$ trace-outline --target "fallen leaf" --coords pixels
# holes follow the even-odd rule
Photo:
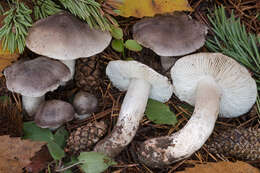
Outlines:
[[[224,162],[209,163],[205,164],[198,164],[194,166],[196,167],[190,168],[186,168],[185,171],[177,172],[180,173],[260,173],[260,170],[250,165],[245,162],[240,161],[234,162],[226,162],[222,161]]]
[[[30,159],[34,156],[35,152],[39,151],[41,148],[45,143],[46,142],[36,142],[28,140],[22,140],[19,137],[11,138],[7,135],[3,135],[5,136],[0,136],[0,142],[1,140],[0,147],[0,172],[3,173],[12,172],[19,173],[23,173],[22,169],[26,166],[31,163]]]
[[[3,75],[2,72],[3,71],[5,67],[9,66],[13,61],[17,60],[20,55],[18,52],[18,50],[14,52],[16,53],[11,53],[11,52],[7,50],[3,50],[2,43],[2,41],[0,41],[0,78]],[[2,27],[2,22],[4,18],[4,16],[0,16],[0,27]]]
[[[49,152],[47,146],[43,146],[41,150],[35,154],[35,156],[30,160],[32,160],[30,164],[26,166],[26,170],[33,173],[38,173],[45,168],[46,168],[47,164],[53,160],[52,157]]]
[[[192,11],[192,9],[189,4],[187,0],[136,0],[107,0],[106,3],[111,6],[117,9],[116,11],[118,11],[119,15],[126,17],[132,16],[136,17],[141,18],[145,16],[155,16],[153,15],[158,14],[169,13],[175,11]]]
[[[152,99],[148,99],[147,105],[146,108],[145,113],[148,119],[157,124],[163,124],[174,125],[178,122],[177,121],[175,114],[170,110],[169,106],[168,106],[163,103]]]

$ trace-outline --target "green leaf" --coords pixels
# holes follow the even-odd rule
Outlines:
[[[123,52],[124,50],[124,45],[123,40],[119,40],[116,39],[112,40],[112,47],[115,51],[119,52]]]
[[[121,28],[120,27],[112,26],[111,29],[112,27],[111,32],[112,37],[118,40],[123,39],[123,32]]]
[[[168,106],[158,101],[151,99],[149,99],[147,104],[145,113],[149,120],[150,120],[157,124],[164,124],[173,125],[177,123],[177,120],[175,114],[170,110]]]
[[[95,152],[82,152],[78,158],[78,160],[82,163],[80,166],[84,172],[89,173],[100,173],[106,170],[109,166],[117,164],[117,163],[112,160],[112,159],[108,157],[103,154]]]
[[[66,144],[66,141],[69,135],[69,134],[65,128],[63,127],[62,127],[58,129],[54,135],[54,142],[55,142],[62,148],[64,148]]]
[[[44,129],[39,127],[32,121],[28,122],[26,122],[23,124],[24,138],[25,139],[30,139],[34,141],[42,141],[49,142],[53,140],[54,138],[53,134],[52,133],[49,129]]]
[[[133,51],[137,51],[135,52],[140,51],[142,50],[142,46],[139,44],[134,40],[127,40],[125,43],[125,47],[130,50]]]
[[[49,151],[54,160],[60,160],[65,156],[65,152],[64,151],[58,144],[53,141],[49,141],[47,145]]]

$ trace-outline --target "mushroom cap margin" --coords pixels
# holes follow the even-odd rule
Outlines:
[[[40,105],[37,112],[35,115],[35,120],[34,120],[37,125],[43,128],[50,128],[59,126],[66,122],[70,121],[74,118],[75,112],[73,106],[69,103],[59,100],[50,100]]]
[[[6,68],[4,71],[4,73],[6,80],[6,84],[8,89],[13,92],[19,93],[22,95],[30,97],[39,97],[45,94],[46,92],[56,90],[60,85],[60,84],[69,80],[71,75],[69,69],[62,63],[58,61],[41,56],[35,59],[27,61],[19,62],[19,61]]]
[[[139,43],[145,47],[152,49],[154,52],[160,56],[179,56],[187,54],[193,52],[203,46],[205,42],[205,37],[207,33],[207,27],[203,24],[195,20],[189,18],[186,14],[182,13],[174,13],[173,15],[163,16],[158,16],[151,18],[146,18],[139,21],[134,25],[133,30],[133,38]]]
[[[197,84],[203,77],[207,76],[211,76],[217,82],[219,86],[221,91],[220,110],[220,117],[237,117],[249,111],[249,110],[254,104],[256,100],[257,94],[257,88],[255,80],[251,76],[247,69],[231,58],[220,53],[198,53],[196,54],[188,55],[178,60],[172,68],[171,71],[171,75],[173,83],[175,95],[181,100],[186,102],[192,105],[195,105],[196,92],[196,88]]]
[[[82,57],[89,57],[99,53],[103,51],[109,44],[112,38],[109,32],[104,32],[98,29],[91,29],[88,24],[81,21],[74,16],[70,14],[65,12],[61,12],[50,16],[46,18],[37,21],[33,25],[29,30],[28,35],[26,39],[26,45],[29,49],[38,54],[46,56],[52,58],[62,60],[71,60],[76,59]]]
[[[173,87],[168,78],[158,73],[151,68],[146,65],[133,60],[133,61],[114,60],[116,61],[110,61],[106,69],[106,73],[109,78],[114,86],[120,90],[122,91],[126,91],[127,90],[131,80],[131,78],[143,79],[151,84],[151,88],[149,96],[149,98],[151,98],[158,101],[165,102],[169,100],[173,92]]]

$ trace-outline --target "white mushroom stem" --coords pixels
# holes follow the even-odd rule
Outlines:
[[[169,136],[160,137],[151,139],[144,142],[140,147],[138,154],[139,160],[152,167],[161,167],[189,157],[191,155],[202,147],[211,134],[214,128],[215,122],[217,118],[219,112],[220,94],[220,89],[218,85],[213,78],[209,77],[205,77],[198,83],[196,91],[195,105],[195,109],[192,116],[186,125],[179,131]]]
[[[164,71],[167,71],[168,70],[173,66],[177,59],[176,57],[168,56],[160,56],[160,59],[161,65]]]
[[[126,146],[130,143],[135,135],[137,130],[139,126],[139,122],[143,117],[147,102],[150,91],[151,85],[147,81],[140,79],[132,79],[129,86],[121,107],[121,108],[117,122],[113,130],[106,138],[101,141],[95,146],[94,151],[100,152],[105,154],[110,157],[114,157],[120,153],[124,148]]]
[[[43,103],[45,99],[45,95],[44,95],[40,97],[34,97],[22,96],[22,101],[23,107],[28,114],[29,116],[33,116],[37,111],[37,110],[41,103]]]
[[[59,60],[64,64],[70,69],[71,74],[71,78],[72,80],[75,73],[75,66],[76,60]]]

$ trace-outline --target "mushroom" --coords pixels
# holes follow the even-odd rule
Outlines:
[[[27,113],[31,116],[36,112],[38,107],[44,100],[44,96],[46,92],[54,90],[58,88],[60,84],[69,80],[70,78],[70,72],[68,68],[62,63],[58,61],[47,58],[42,56],[32,60],[26,61],[22,61],[24,62],[19,61],[13,64],[4,70],[4,74],[6,79],[6,83],[7,87],[10,91],[20,93],[22,96],[22,100],[23,106]]]
[[[36,125],[42,128],[48,128],[52,130],[54,130],[56,129],[66,122],[70,121],[74,118],[75,112],[73,106],[69,103],[59,100],[50,100],[41,104],[39,108],[36,113],[35,118],[34,120]]]
[[[73,106],[77,114],[76,113],[76,118],[81,119],[81,120],[86,118],[90,116],[90,115],[96,111],[97,111],[98,103],[98,99],[93,95],[87,92],[81,91],[79,91],[74,97],[73,102]]]
[[[26,39],[26,46],[32,51],[38,54],[46,56],[51,58],[60,60],[70,68],[71,74],[71,79],[75,72],[75,59],[83,57],[89,57],[97,54],[103,51],[109,44],[111,40],[111,36],[108,32],[104,32],[100,30],[96,29],[91,29],[88,24],[81,21],[74,16],[70,14],[65,12],[61,12],[48,17],[37,21],[29,30],[28,35]]]
[[[133,26],[133,38],[139,43],[145,47],[152,49],[156,54],[160,56],[161,64],[164,70],[168,70],[172,66],[176,60],[170,56],[179,56],[187,54],[193,52],[203,46],[205,42],[205,37],[207,33],[207,27],[199,22],[189,18],[185,13],[181,13],[179,12],[172,15],[162,16],[158,16],[151,18],[146,18],[139,21]]]
[[[256,84],[247,69],[229,57],[219,53],[196,53],[198,54],[189,55],[179,59],[171,69],[171,75],[174,87],[174,93],[179,99],[195,106],[195,108],[192,116],[186,125],[179,131],[169,136],[160,137],[147,140],[141,144],[138,154],[140,161],[152,167],[161,167],[189,157],[196,151],[199,150],[209,137],[214,129],[215,122],[218,116],[228,118],[237,117],[249,111],[249,110],[255,103],[257,95],[257,89]]]
[[[117,122],[113,130],[106,138],[101,141],[95,146],[94,151],[100,152],[106,154],[107,156],[114,157],[122,151],[131,141],[135,135],[139,125],[139,122],[143,117],[147,102],[148,97],[154,99],[158,101],[165,102],[170,98],[173,92],[173,88],[167,77],[161,75],[149,67],[143,64],[136,61],[127,61],[118,60],[114,61],[110,61],[106,69],[106,73],[114,86],[122,91],[127,91],[123,101]]]

